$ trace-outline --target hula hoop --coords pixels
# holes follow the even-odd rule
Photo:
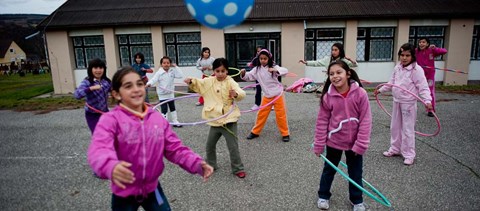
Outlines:
[[[87,103],[84,104],[90,109],[96,113],[103,114],[107,112],[103,111],[102,111],[95,108]]]
[[[403,88],[397,85],[393,84],[383,83],[384,84],[380,84],[374,89],[376,90],[380,89],[378,88],[385,85],[387,86],[394,87],[398,88],[407,93],[408,93],[414,97],[419,101],[426,105],[425,100],[424,102],[421,98],[410,91]],[[437,126],[437,130],[432,134],[420,133],[422,132],[415,131],[416,134],[423,136],[428,136],[426,137],[434,136],[438,135],[440,133],[441,127],[439,119],[435,112],[432,111],[433,114],[438,127]],[[389,116],[392,117],[390,113],[388,112],[380,101],[378,95],[379,94],[375,95],[377,103],[382,110]]]
[[[236,74],[230,75],[228,76],[232,77],[232,78],[237,76],[240,75],[241,71],[237,68],[229,67],[229,70],[235,70],[238,72]]]
[[[439,68],[427,66],[422,66],[420,67],[427,68],[433,68],[439,70],[447,71],[457,73],[467,74],[469,73],[459,70],[444,68]]]
[[[191,126],[195,125],[202,124],[218,120],[223,118],[227,116],[233,112],[235,108],[235,102],[234,100],[230,110],[226,113],[222,115],[215,118],[210,119],[197,122],[187,123],[170,123],[171,125],[184,126]],[[192,94],[184,96],[183,96],[166,100],[154,106],[153,109],[157,110],[158,112],[158,107],[168,102],[181,99],[188,98],[196,97],[201,96],[198,94]]]
[[[391,207],[391,204],[389,200],[379,191],[369,183],[362,177],[362,182],[368,186],[374,193],[378,195],[381,199],[374,195],[354,181],[343,171],[341,170],[332,163],[322,154],[320,154],[321,158],[333,168],[341,175],[351,183],[359,189],[368,196],[381,204],[387,207]],[[348,167],[344,162],[340,161],[340,163],[343,167],[348,168]]]
[[[282,88],[282,92],[271,101],[268,103],[255,109],[247,109],[249,110],[239,111],[242,113],[247,113],[257,111],[267,107],[271,105],[276,101],[284,94],[284,90]],[[244,89],[254,87],[259,84],[253,84],[246,86],[241,89]]]

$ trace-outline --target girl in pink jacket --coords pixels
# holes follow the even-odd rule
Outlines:
[[[100,178],[107,178],[111,180],[112,198],[112,210],[137,210],[140,205],[146,210],[170,210],[169,204],[158,181],[164,169],[163,157],[178,165],[189,173],[202,175],[205,181],[213,173],[213,168],[204,162],[201,157],[184,145],[171,128],[168,121],[162,117],[160,113],[146,106],[145,101],[145,85],[140,76],[132,67],[124,67],[115,73],[112,82],[112,96],[119,101],[119,105],[109,112],[102,115],[94,133],[88,151],[88,161],[91,167]]]
[[[418,65],[422,66],[430,91],[432,99],[432,110],[435,111],[435,57],[446,54],[447,50],[444,48],[440,48],[430,44],[429,38],[419,38],[418,43],[418,48],[416,48],[415,52]],[[432,112],[427,112],[428,116],[432,117],[434,116]]]
[[[363,155],[369,146],[372,123],[371,111],[367,92],[363,89],[358,75],[343,61],[335,61],[328,66],[328,77],[325,83],[320,100],[320,109],[316,123],[314,147],[313,148],[314,152],[318,157],[326,149],[326,157],[337,167],[345,150],[345,152],[349,175],[357,184],[362,185],[362,175]],[[323,171],[321,177],[317,205],[321,209],[329,209],[330,190],[336,170],[325,162]],[[349,188],[350,200],[354,207],[354,210],[366,210],[363,202],[362,191],[350,183]]]
[[[404,165],[412,165],[416,154],[415,151],[415,133],[414,129],[417,113],[417,99],[413,96],[396,87],[382,86],[380,89],[375,91],[375,95],[381,92],[392,91],[393,99],[391,126],[391,144],[389,149],[383,153],[384,156],[389,157],[395,156],[401,154],[404,158]],[[395,66],[393,74],[388,84],[393,84],[402,87],[407,90],[419,95],[427,104],[427,109],[429,112],[432,108],[430,92],[423,70],[416,62],[415,49],[413,45],[405,42],[401,47],[398,53],[400,62]]]

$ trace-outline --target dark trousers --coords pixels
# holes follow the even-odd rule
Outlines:
[[[95,129],[96,125],[98,122],[102,114],[98,113],[85,112],[85,116],[87,124],[91,132],[92,135]]]
[[[363,155],[355,155],[354,151],[348,150],[350,151],[345,151],[346,159],[346,163],[348,167],[348,174],[350,178],[362,187],[362,177]],[[325,199],[329,200],[332,195],[330,191],[331,187],[336,171],[335,169],[325,162],[323,170],[320,181],[320,187],[318,193],[319,198]],[[326,146],[326,155],[327,159],[331,161],[334,165],[338,167],[343,151]],[[362,191],[355,186],[349,182],[349,197],[350,201],[354,204],[358,204],[363,202]]]
[[[112,194],[112,211],[136,211],[141,205],[144,210],[149,211],[170,211],[171,209],[162,188],[159,183],[157,188],[161,197],[163,201],[163,204],[159,205],[159,203],[154,192],[148,194],[147,198],[142,198],[141,196],[137,196],[122,197]]]
[[[255,103],[255,105],[259,106],[261,105],[262,95],[261,96],[262,91],[261,87],[258,83],[258,81],[256,81],[257,85],[256,86]]]
[[[171,101],[161,105],[160,108],[161,106],[161,113],[165,115],[166,114],[167,114],[169,108],[171,113],[172,112],[176,110],[175,106],[174,101]],[[165,101],[167,100],[160,100],[160,103]]]

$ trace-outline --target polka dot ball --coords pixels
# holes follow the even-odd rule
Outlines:
[[[255,0],[185,0],[186,5],[188,10],[193,17],[201,24],[211,28],[218,29],[223,29],[235,26],[241,24],[249,15],[252,9]]]

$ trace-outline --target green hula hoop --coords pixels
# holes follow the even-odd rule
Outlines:
[[[381,204],[387,207],[391,207],[391,204],[389,200],[375,188],[372,185],[362,178],[362,182],[368,186],[371,190],[381,197],[381,199],[374,195],[351,179],[345,172],[341,170],[332,163],[322,154],[320,156],[324,159],[326,163],[327,163],[333,168],[341,175],[351,183],[358,188],[365,194]],[[340,161],[340,163],[343,167],[348,168],[348,167],[344,162]]]
[[[232,77],[232,78],[237,76],[240,75],[241,71],[239,69],[231,67],[229,67],[229,70],[235,70],[238,72],[236,74],[230,75],[228,76]]]

